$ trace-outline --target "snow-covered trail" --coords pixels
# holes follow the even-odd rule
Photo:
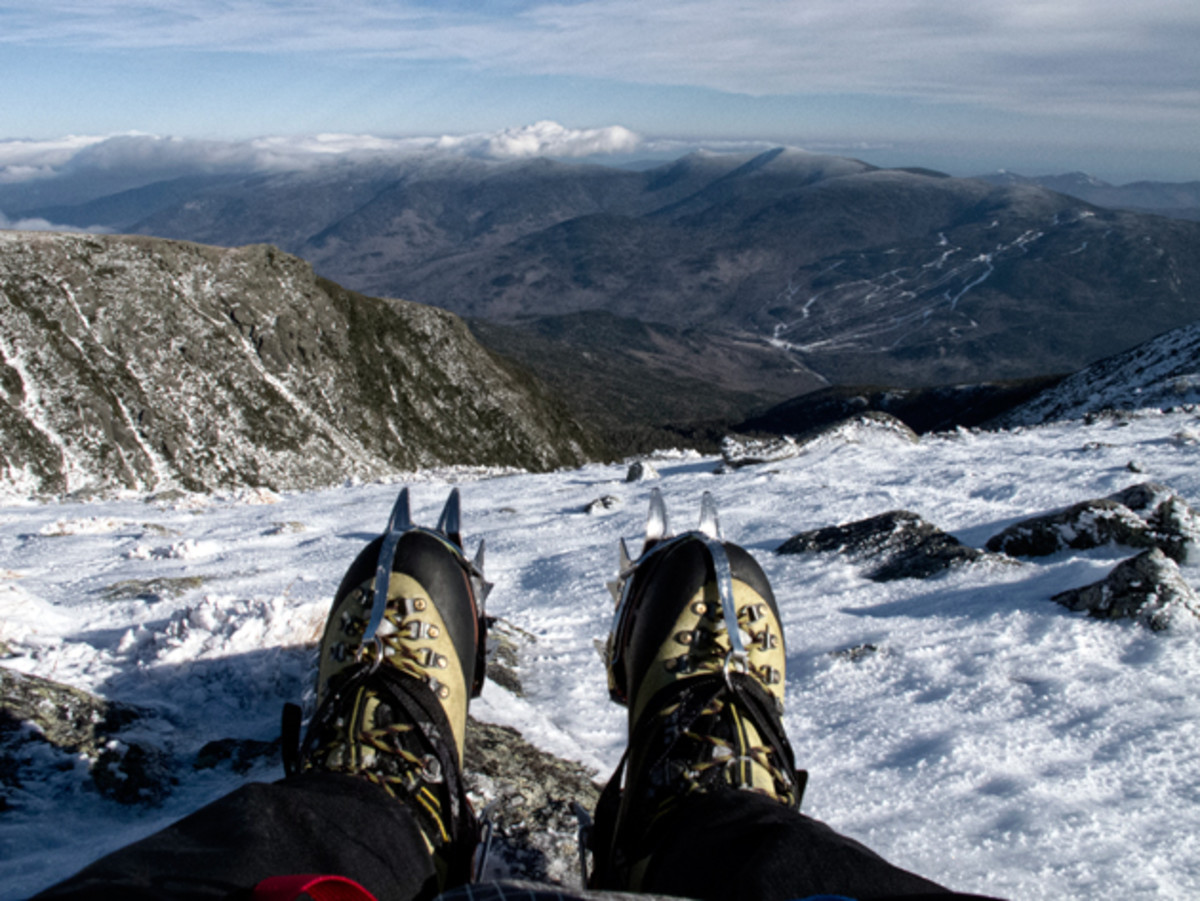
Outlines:
[[[451,483],[461,485],[468,553],[486,538],[491,612],[535,637],[522,662],[523,698],[489,683],[473,714],[518,728],[535,744],[608,773],[624,748],[624,711],[609,702],[597,642],[608,634],[613,604],[603,584],[615,574],[617,538],[640,536],[651,486],[663,490],[676,530],[694,527],[702,492],[715,494],[726,536],[753,551],[775,586],[789,646],[786,726],[810,781],[803,808],[902,865],[957,888],[1024,898],[1180,898],[1200,896],[1200,699],[1200,628],[1154,634],[1134,624],[1095,621],[1049,602],[1053,593],[1100,579],[1129,549],[1068,552],[1019,566],[976,565],[927,580],[873,583],[847,561],[826,555],[779,557],[773,549],[796,532],[906,507],[976,547],[1012,522],[1150,479],[1167,483],[1194,505],[1200,504],[1200,418],[1179,412],[991,434],[962,432],[909,444],[883,435],[854,445],[832,440],[795,459],[714,476],[715,460],[690,454],[662,455],[654,482],[626,483],[624,466],[593,466],[545,475],[422,473],[411,480],[415,519],[432,524]],[[281,702],[301,698],[311,679],[311,643],[346,565],[385,522],[398,484],[298,493],[0,506],[0,664],[156,710],[146,736],[184,760],[214,738],[275,738]],[[279,775],[262,765],[243,777],[224,769],[179,772],[180,783],[160,808],[124,808],[93,793],[80,766],[7,793],[9,808],[0,812],[0,901],[24,897],[110,849],[151,831],[247,779]],[[619,500],[609,513],[587,514],[584,506],[604,494]],[[835,652],[869,645],[876,649],[853,658]],[[1188,566],[1185,576],[1200,588],[1200,568]]]

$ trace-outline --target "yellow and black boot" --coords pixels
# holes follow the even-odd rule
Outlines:
[[[625,757],[600,799],[593,831],[594,887],[637,891],[656,842],[656,831],[668,827],[671,813],[694,792],[750,791],[798,809],[806,777],[794,769],[794,757],[782,726],[786,650],[776,602],[765,574],[744,548],[722,541],[712,498],[705,494],[700,530],[670,537],[660,494],[653,493],[645,546],[638,560],[630,562],[622,544],[622,569],[612,588],[619,604],[606,654],[612,699],[629,707],[629,746]]]
[[[408,806],[416,818],[435,863],[442,886],[468,881],[479,830],[461,775],[469,699],[481,690],[485,665],[486,621],[481,608],[489,586],[482,578],[482,546],[474,561],[464,557],[458,525],[458,493],[453,491],[436,530],[411,525],[406,489],[398,500],[387,532],[368,545],[349,569],[335,597],[320,646],[316,711],[291,769],[301,772],[316,769],[358,776],[376,784]]]

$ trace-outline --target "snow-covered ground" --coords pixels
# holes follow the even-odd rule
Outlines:
[[[473,714],[518,728],[537,745],[607,773],[619,758],[625,737],[624,711],[609,702],[597,644],[610,627],[612,603],[604,582],[615,574],[617,538],[640,536],[651,487],[663,489],[676,531],[693,526],[705,489],[718,501],[725,534],[755,552],[777,589],[788,645],[786,726],[810,781],[803,808],[904,866],[960,889],[1031,899],[1191,898],[1200,896],[1200,628],[1154,633],[1132,623],[1096,621],[1049,602],[1051,594],[1100,579],[1129,549],[1069,552],[1019,566],[977,565],[928,579],[875,584],[836,556],[776,556],[773,549],[796,532],[907,507],[974,547],[1019,519],[1152,479],[1169,484],[1194,506],[1200,503],[1200,417],[1152,413],[1124,421],[1060,424],[1008,433],[960,433],[925,438],[916,446],[882,434],[859,443],[827,442],[794,459],[715,475],[715,459],[682,453],[658,458],[658,480],[626,484],[624,466],[597,465],[546,475],[423,473],[411,480],[416,520],[432,525],[451,483],[461,486],[468,552],[486,538],[491,613],[536,636],[522,665],[526,696],[520,699],[489,683]],[[302,698],[311,677],[311,645],[344,567],[385,522],[399,485],[377,484],[311,492],[0,506],[0,638],[10,653],[0,664],[156,710],[142,737],[185,759],[213,738],[275,738],[281,702]],[[126,808],[95,794],[81,765],[8,795],[9,808],[0,812],[0,899],[22,898],[107,851],[149,832],[248,779],[280,775],[265,765],[241,777],[226,768],[179,772],[180,782],[160,808]],[[611,511],[588,515],[583,508],[602,494],[620,499]],[[852,659],[831,652],[870,644],[879,650]],[[1188,565],[1185,577],[1200,588],[1200,567]],[[131,596],[157,591],[153,602]]]

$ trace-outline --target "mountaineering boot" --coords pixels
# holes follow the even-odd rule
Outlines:
[[[436,531],[410,525],[406,489],[398,500],[387,533],[372,541],[352,564],[336,594],[320,646],[316,709],[293,769],[322,770],[354,775],[375,783],[409,807],[431,852],[441,886],[469,880],[479,829],[461,778],[468,702],[482,688],[486,626],[481,607],[489,586],[482,578],[482,550],[473,562],[464,557],[458,527],[458,493],[453,491]]]
[[[806,777],[795,771],[793,755],[782,726],[786,650],[775,599],[763,571],[743,548],[721,540],[712,499],[706,495],[700,530],[669,537],[661,495],[653,493],[646,542],[640,559],[631,563],[622,543],[622,569],[613,588],[619,605],[606,652],[611,697],[629,708],[629,743],[626,755],[598,804],[592,844],[595,860],[594,887],[638,890],[659,833],[681,802],[694,793],[748,791],[768,796],[786,806],[798,808]]]

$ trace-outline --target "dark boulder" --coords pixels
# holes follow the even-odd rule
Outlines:
[[[1200,537],[1200,521],[1185,501],[1168,488],[1158,483],[1148,482],[1132,486],[1108,497],[1085,501],[1058,512],[1032,518],[1013,525],[989,540],[986,546],[989,551],[1020,557],[1047,556],[1069,548],[1081,550],[1115,544],[1135,548],[1158,548],[1176,562],[1186,562],[1189,547]]]
[[[86,692],[42,678],[0,669],[0,781],[13,790],[47,777],[46,771],[71,769],[78,758],[86,759],[93,785],[101,794],[123,803],[158,803],[169,793],[173,778],[168,756],[158,748],[116,738],[123,729],[143,717],[144,712],[130,706],[107,701]]]
[[[856,522],[799,533],[777,548],[777,554],[791,554],[813,552],[836,552],[862,562],[868,567],[865,575],[876,582],[908,578],[925,578],[955,566],[976,561],[989,556],[978,549],[963,545],[956,539],[909,511],[897,510]]]
[[[1073,610],[1087,612],[1093,617],[1109,619],[1131,618],[1157,631],[1167,629],[1181,617],[1200,616],[1200,598],[1184,579],[1176,563],[1158,548],[1151,548],[1115,567],[1105,579],[1090,585],[1057,594],[1051,599]]]

